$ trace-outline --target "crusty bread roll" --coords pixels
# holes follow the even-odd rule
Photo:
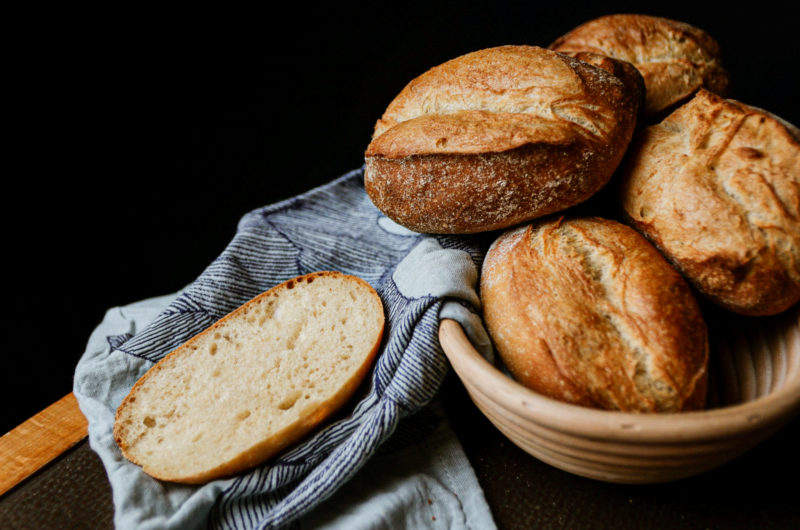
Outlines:
[[[688,284],[640,234],[619,222],[594,217],[569,219],[546,219],[505,232],[491,246],[484,263],[481,280],[481,295],[485,322],[501,359],[515,379],[533,390],[556,399],[585,406],[632,412],[671,412],[703,408],[707,385],[708,340],[706,326]]]
[[[800,131],[792,125],[761,110],[701,90],[693,99],[658,124],[644,129],[633,146],[621,180],[622,205],[632,225],[651,240],[698,290],[726,309],[746,315],[767,315],[781,312],[800,300]]]
[[[124,456],[158,479],[186,483],[201,483],[252,468],[303,437],[348,401],[368,372],[380,344],[384,323],[383,305],[377,294],[363,279],[328,271],[305,275],[279,285],[246,303],[162,359],[138,381],[117,410],[114,436]]]
[[[729,82],[729,75],[722,65],[720,49],[718,43],[704,31],[685,23],[660,17],[632,14],[618,14],[605,16],[586,22],[555,41],[549,48],[562,52],[592,52],[632,63],[642,74],[646,86],[645,115],[656,115],[666,112],[687,99],[702,87],[723,95],[727,93]]]
[[[619,79],[605,70],[567,56],[534,46],[505,46],[472,52],[433,68],[408,84],[389,106],[377,125],[365,155],[365,187],[370,199],[389,217],[413,231],[435,233],[472,233],[500,229],[572,206],[587,199],[604,185],[618,165],[633,133],[637,111],[637,95],[629,93]]]

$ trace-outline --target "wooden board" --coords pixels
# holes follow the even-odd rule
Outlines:
[[[4,493],[70,448],[87,436],[88,423],[80,410],[74,395],[70,393],[4,435],[0,439],[0,496]]]

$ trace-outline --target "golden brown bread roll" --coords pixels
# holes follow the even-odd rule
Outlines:
[[[553,398],[585,406],[635,412],[670,412],[703,408],[706,399],[708,346],[706,326],[688,284],[640,234],[619,222],[597,218],[543,220],[504,233],[489,249],[482,270],[481,293],[485,322],[499,354],[512,375],[525,386]]]
[[[719,97],[707,91],[700,91],[693,99],[658,124],[644,129],[631,149],[621,185],[623,207],[632,225],[652,241],[697,289],[728,310],[747,315],[767,315],[781,312],[800,300],[800,131],[792,125],[761,110]]]
[[[604,186],[619,163],[635,127],[637,101],[618,78],[603,69],[555,52],[532,46],[505,46],[472,52],[433,68],[409,83],[391,103],[378,123],[365,155],[365,189],[375,205],[393,220],[415,231],[437,233],[473,233],[508,227],[582,202]]]
[[[632,63],[642,74],[646,88],[645,114],[654,115],[667,111],[684,101],[702,87],[722,95],[727,93],[729,82],[728,72],[723,68],[719,44],[704,31],[685,23],[660,17],[632,14],[620,14],[601,17],[582,24],[554,42],[549,48],[562,52],[592,52]]]

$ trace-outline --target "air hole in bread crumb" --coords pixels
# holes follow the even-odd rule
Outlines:
[[[192,438],[192,442],[198,442],[203,436],[203,432],[199,433],[195,436]]]
[[[288,395],[277,405],[280,410],[288,410],[292,408],[300,397],[301,393],[299,391],[295,391]]]
[[[211,344],[209,347],[209,354],[213,356],[214,355],[217,353],[217,349],[218,347],[216,343],[211,343]]]
[[[149,428],[152,428],[156,426],[156,421],[153,417],[149,416],[146,416],[143,420],[144,425]]]
[[[239,421],[243,421],[244,420],[251,415],[251,414],[250,410],[243,410],[245,411],[239,412],[236,416],[236,417]]]

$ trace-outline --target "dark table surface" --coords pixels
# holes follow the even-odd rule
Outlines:
[[[409,80],[435,65],[469,51],[502,44],[546,45],[575,26],[596,16],[618,12],[641,12],[683,20],[705,29],[719,41],[733,81],[733,97],[799,124],[800,42],[790,4],[766,1],[740,8],[731,5],[681,1],[644,6],[641,2],[521,2],[375,3],[367,7],[293,5],[247,13],[191,10],[57,8],[44,13],[22,13],[14,21],[19,34],[6,69],[10,120],[5,221],[8,300],[5,366],[0,372],[0,430],[7,431],[71,390],[73,370],[89,335],[109,307],[176,291],[192,281],[222,250],[233,235],[238,219],[249,210],[301,193],[361,165],[374,123],[394,96]],[[502,477],[512,482],[489,495],[494,508],[509,499],[519,499],[519,513],[539,513],[551,525],[582,526],[590,519],[570,519],[573,509],[563,503],[564,495],[580,491],[588,517],[597,512],[601,528],[607,515],[662,516],[690,527],[754,521],[744,516],[746,505],[755,517],[792,517],[786,492],[773,486],[788,464],[772,457],[774,452],[791,461],[791,452],[779,441],[731,468],[685,485],[645,488],[608,487],[566,475],[522,455],[487,424],[479,423],[484,433],[474,437],[467,426],[460,432],[468,449],[477,441],[490,445],[471,448],[478,471],[487,455],[503,459]],[[725,505],[741,516],[715,520],[713,512]],[[798,446],[796,421],[781,436]],[[496,469],[494,462],[485,468],[487,482]],[[23,491],[2,498],[5,507]],[[535,489],[532,498],[516,494]]]

